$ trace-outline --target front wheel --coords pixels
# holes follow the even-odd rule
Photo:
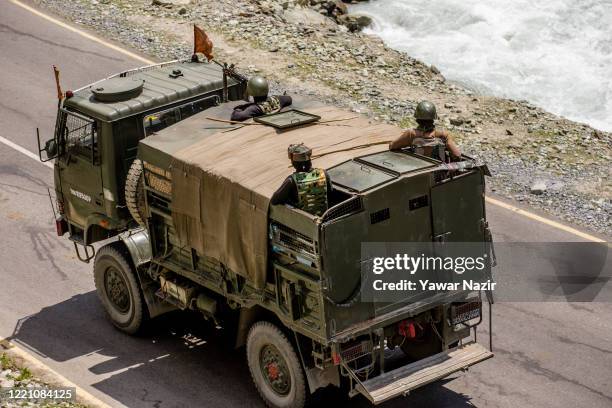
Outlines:
[[[94,278],[96,290],[110,320],[120,330],[129,334],[136,334],[141,328],[145,320],[147,313],[136,274],[128,254],[124,247],[118,242],[103,246],[97,253],[94,263]]]
[[[253,380],[260,395],[269,408],[300,408],[304,406],[306,399],[306,388],[304,375],[299,358],[290,342],[280,329],[270,322],[256,322],[251,328],[247,340],[247,357],[249,369]]]

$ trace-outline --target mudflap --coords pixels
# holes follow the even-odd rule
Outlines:
[[[356,390],[376,405],[399,396],[405,396],[413,390],[435,381],[492,357],[493,353],[477,343],[471,342],[461,346],[445,351],[385,373],[362,382],[356,383]]]

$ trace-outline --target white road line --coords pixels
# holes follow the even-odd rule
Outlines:
[[[131,52],[79,29],[69,25],[55,18],[41,12],[32,7],[17,0],[9,0],[10,2],[30,12],[59,26],[82,36],[90,40],[98,43],[116,51],[132,58],[148,64],[154,64],[155,62],[149,59],[143,57],[135,53]]]
[[[84,31],[69,25],[55,18],[49,16],[37,10],[30,6],[24,4],[17,0],[9,0],[14,4],[36,15],[77,34],[144,63],[150,64],[154,64],[154,61],[142,57],[134,53],[96,37]],[[606,242],[606,241],[594,236],[565,225],[511,205],[490,197],[486,197],[487,202],[513,212],[516,214],[542,223],[593,242]],[[4,138],[0,137],[1,142],[13,148],[38,161],[38,156]],[[43,163],[49,167],[54,167],[49,163]]]
[[[0,137],[0,142],[17,151],[38,162],[40,162],[39,158],[37,155],[21,146],[1,136]],[[40,163],[52,169],[54,166],[52,162],[42,162]]]

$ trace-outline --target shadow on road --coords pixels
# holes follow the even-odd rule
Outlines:
[[[222,332],[193,313],[171,313],[154,320],[144,335],[132,338],[114,329],[108,321],[94,291],[42,309],[39,313],[24,318],[19,321],[10,340],[42,356],[64,364],[60,371],[70,379],[81,384],[87,383],[128,407],[189,407],[193,406],[232,407],[240,406],[263,407],[251,380],[243,350],[233,350],[225,344]],[[409,406],[413,407],[473,407],[468,396],[457,393],[445,387],[443,382],[437,382],[408,396],[382,405],[386,408]],[[315,393],[313,406],[326,405],[361,407],[370,406],[365,398],[359,397],[349,400],[343,392],[331,387]]]

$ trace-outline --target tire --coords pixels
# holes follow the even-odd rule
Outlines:
[[[118,329],[128,334],[137,334],[142,327],[147,317],[147,312],[142,293],[134,268],[125,248],[118,242],[103,246],[97,253],[94,263],[94,280],[97,293],[109,319]]]
[[[254,324],[250,329],[247,340],[246,351],[249,369],[254,383],[260,395],[269,408],[302,408],[306,401],[306,383],[300,360],[291,343],[279,328],[268,322],[261,321]]]
[[[146,218],[145,205],[145,198],[143,174],[143,165],[141,159],[134,159],[126,177],[125,192],[125,197],[126,205],[132,217],[139,225],[144,227]]]

